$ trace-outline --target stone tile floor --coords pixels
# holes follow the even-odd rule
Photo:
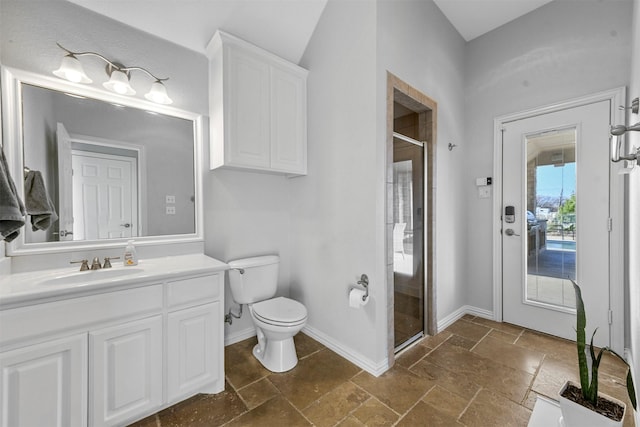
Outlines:
[[[393,368],[376,378],[302,333],[295,337],[299,360],[298,366],[290,372],[278,374],[267,371],[250,353],[256,338],[249,339],[225,348],[226,389],[218,395],[198,395],[133,424],[137,427],[193,426],[343,426],[526,426],[538,394],[553,398],[566,379],[577,381],[575,345],[571,342],[510,325],[467,315],[436,336],[426,338],[400,355]],[[627,402],[625,385],[626,367],[610,357],[601,365],[601,391]],[[629,413],[623,424],[627,427],[635,426]]]

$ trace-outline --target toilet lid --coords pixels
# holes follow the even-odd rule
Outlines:
[[[280,324],[297,324],[306,319],[307,315],[306,307],[302,304],[296,301],[282,297],[278,297],[254,304],[253,304],[252,308],[256,317],[268,323],[272,323],[276,322]]]

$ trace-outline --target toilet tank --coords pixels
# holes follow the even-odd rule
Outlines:
[[[227,263],[230,267],[229,274],[229,281],[231,293],[234,301],[240,304],[250,304],[272,298],[276,293],[278,276],[279,256],[275,255],[269,255],[265,256],[255,257],[234,260]]]

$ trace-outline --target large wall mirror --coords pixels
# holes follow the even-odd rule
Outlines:
[[[36,204],[51,207],[38,228],[31,225],[40,212],[27,212],[26,223],[18,238],[8,246],[8,255],[14,255],[117,245],[131,238],[143,243],[201,240],[200,204],[201,200],[199,157],[202,134],[202,120],[198,115],[136,99],[126,99],[89,87],[83,87],[55,79],[4,68],[2,72],[3,90],[6,95],[4,107],[5,153],[9,158],[12,174],[22,200],[37,198]]]

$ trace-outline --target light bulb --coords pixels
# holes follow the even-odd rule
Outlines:
[[[123,72],[119,70],[114,69],[111,73],[110,80],[104,83],[103,82],[103,86],[109,90],[122,95],[133,95],[137,92],[130,86],[129,81],[129,77]]]
[[[86,74],[83,69],[82,65],[78,59],[74,55],[69,54],[63,58],[60,67],[52,73],[58,77],[59,77],[75,83],[86,83],[84,84],[92,83],[92,81]]]
[[[153,83],[149,92],[145,94],[145,98],[153,102],[166,105],[171,104],[173,101],[168,97],[165,86],[162,82],[158,80]]]

